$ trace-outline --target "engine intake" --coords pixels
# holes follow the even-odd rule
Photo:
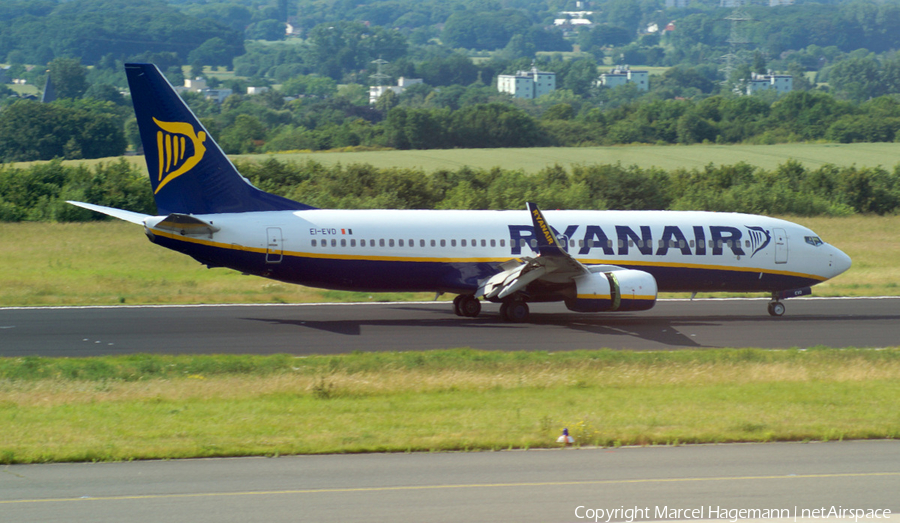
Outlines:
[[[575,278],[576,296],[565,300],[568,309],[577,312],[628,311],[650,310],[657,300],[658,290],[655,278],[647,272],[636,270],[620,270],[616,271],[591,273]]]

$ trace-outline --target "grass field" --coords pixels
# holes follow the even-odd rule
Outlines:
[[[466,450],[552,447],[562,428],[568,427],[577,444],[603,446],[748,441],[827,440],[900,437],[896,399],[900,394],[900,350],[727,350],[647,352],[588,351],[555,353],[511,353],[464,350],[360,354],[296,358],[289,356],[140,356],[75,359],[0,359],[0,463],[19,463],[348,452]]]
[[[0,223],[0,306],[53,305],[166,304],[175,303],[291,303],[329,301],[361,301],[426,300],[434,297],[427,294],[374,294],[327,291],[276,282],[226,269],[208,269],[188,257],[151,244],[144,235],[141,227],[118,221],[62,224],[42,223]],[[853,267],[845,274],[815,287],[813,294],[823,296],[900,295],[900,216],[856,216],[843,218],[789,218],[815,230],[822,238],[844,250],[854,260]]]
[[[556,164],[567,166],[582,164],[611,164],[636,165],[643,168],[656,167],[666,170],[700,168],[710,163],[730,165],[742,162],[770,170],[792,159],[812,169],[828,163],[843,166],[881,166],[892,170],[900,161],[900,143],[866,143],[862,144],[789,144],[767,145],[672,145],[668,146],[642,145],[571,148],[478,149],[287,153],[235,156],[241,158],[261,160],[273,157],[281,161],[306,161],[311,159],[326,165],[361,163],[369,163],[376,167],[419,168],[429,172],[439,169],[457,169],[464,166],[487,169],[497,166],[532,173]],[[74,160],[63,163],[85,163],[89,165],[110,159]],[[145,169],[143,157],[129,156],[128,160]]]

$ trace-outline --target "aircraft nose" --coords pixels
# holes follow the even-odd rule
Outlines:
[[[831,277],[834,277],[846,271],[851,267],[852,261],[850,257],[838,248],[832,247],[833,250],[831,254]]]

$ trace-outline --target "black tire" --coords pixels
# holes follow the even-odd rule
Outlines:
[[[507,320],[514,323],[520,323],[527,322],[529,317],[529,308],[526,302],[522,301],[514,301],[510,302],[506,312]]]
[[[481,304],[478,299],[470,295],[464,295],[460,302],[459,308],[463,317],[476,317],[480,314],[481,308]]]
[[[768,306],[768,312],[771,316],[776,317],[782,316],[785,312],[785,307],[783,303],[779,302],[771,302]]]
[[[454,298],[453,303],[454,313],[458,316],[463,316],[463,313],[460,305],[464,295],[459,295]]]
[[[509,317],[508,313],[510,302],[506,301],[501,303],[499,311],[500,316],[503,321],[511,321]]]

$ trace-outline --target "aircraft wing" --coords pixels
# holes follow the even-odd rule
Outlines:
[[[488,299],[503,299],[521,290],[534,281],[544,280],[560,283],[570,281],[580,275],[592,272],[589,268],[570,255],[558,238],[554,234],[539,208],[533,202],[527,202],[527,207],[532,219],[537,240],[538,256],[513,260],[501,266],[504,270],[488,279],[479,289],[475,296],[484,296]]]

